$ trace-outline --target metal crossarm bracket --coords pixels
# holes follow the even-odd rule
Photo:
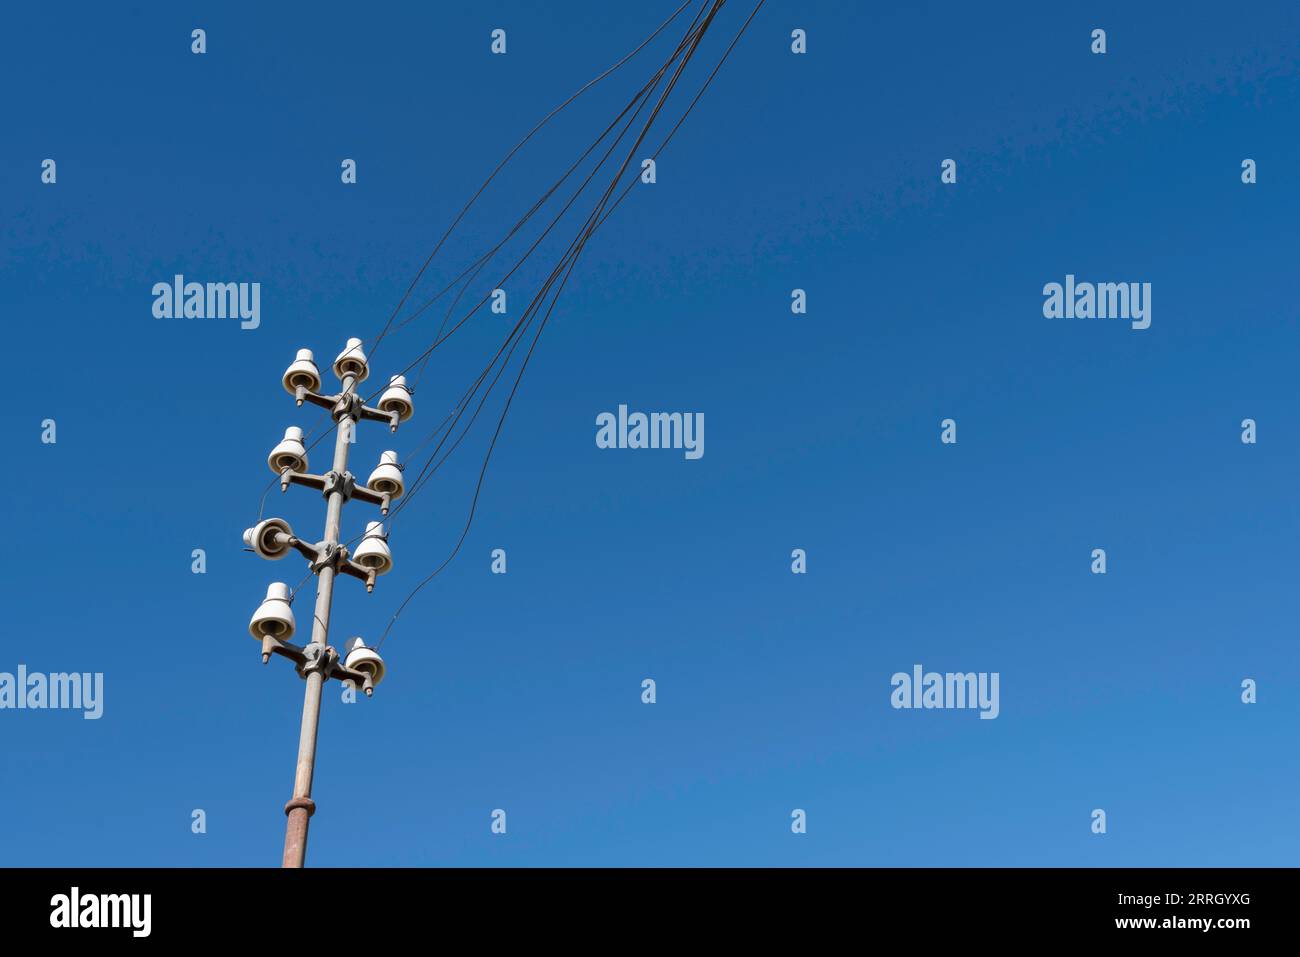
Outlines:
[[[346,546],[340,543],[322,542],[316,545],[316,558],[310,562],[311,571],[318,574],[323,568],[331,567],[337,572],[342,564],[346,563],[347,550]]]
[[[347,391],[337,396],[332,411],[332,415],[336,422],[346,417],[350,417],[354,420],[359,420],[365,407],[363,398],[354,391]]]
[[[304,541],[293,536],[289,542],[290,546],[308,559],[309,563],[314,563],[320,559],[321,553],[319,547],[315,544]]]
[[[359,419],[388,423],[392,432],[396,432],[400,419],[400,414],[396,411],[386,411],[363,405],[359,411]]]
[[[339,395],[324,395],[308,391],[303,394],[303,399],[307,402],[316,406],[332,410],[337,404],[339,399]]]
[[[321,645],[317,643],[313,643],[306,646],[303,650],[303,656],[297,667],[298,674],[305,679],[314,672],[320,672],[323,678],[327,680],[338,660],[337,652],[331,647]]]
[[[268,636],[263,638],[263,648],[262,655],[264,664],[268,662],[272,654],[278,654],[289,659],[299,666],[303,660],[304,649],[298,645],[272,637]]]
[[[326,476],[317,475],[309,473],[301,473],[286,469],[281,474],[281,492],[286,491],[289,484],[295,484],[319,490],[325,488]]]
[[[349,472],[345,471],[341,473],[334,471],[330,471],[323,476],[323,495],[327,499],[336,492],[341,494],[345,503],[351,499],[357,486],[354,476]]]
[[[377,492],[363,484],[355,484],[351,490],[351,495],[358,500],[380,506],[382,514],[386,515],[391,502],[391,494]]]
[[[342,682],[352,682],[354,687],[362,690],[367,697],[371,697],[373,693],[373,679],[370,674],[346,668],[342,663],[336,663],[328,675]]]

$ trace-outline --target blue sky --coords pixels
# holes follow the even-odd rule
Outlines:
[[[905,4],[767,3],[669,150],[587,247],[531,363],[491,463],[475,523],[458,558],[408,606],[383,648],[391,672],[373,699],[345,705],[327,684],[309,865],[1281,865],[1295,862],[1298,706],[1294,616],[1300,416],[1296,415],[1297,7],[1289,4]],[[283,660],[262,668],[246,622],[271,580],[300,581],[299,559],[272,565],[240,550],[269,476],[264,457],[288,425],[318,423],[280,390],[279,374],[302,346],[326,365],[348,336],[376,335],[437,238],[493,166],[541,116],[649,34],[674,6],[589,3],[314,4],[310,11],[249,4],[6,9],[0,37],[0,80],[9,93],[0,156],[0,291],[12,397],[2,405],[9,479],[2,670],[104,672],[104,714],[0,710],[2,865],[274,865],[279,863],[303,689]],[[336,594],[333,639],[380,633],[399,601],[447,554],[463,524],[491,421],[484,421],[393,527],[394,569],[371,595],[345,579]],[[661,43],[580,100],[511,165],[427,276],[444,282],[499,236],[622,105],[665,50]],[[437,423],[506,332],[507,318],[480,313],[430,361],[409,427],[363,429],[352,460],[363,477],[388,447],[407,455]],[[914,666],[1001,674],[1001,715],[891,709],[890,676]],[[179,272],[194,280],[261,282],[262,323],[153,319],[151,287]],[[596,448],[595,416],[618,407],[706,414],[705,455]],[[1043,318],[1041,287],[1065,278],[1152,283],[1152,325]],[[377,379],[419,355],[442,317],[436,309],[384,341],[373,359]],[[733,0],[681,82],[693,92],[750,7]],[[298,488],[266,505],[313,538],[324,516],[319,496]],[[513,319],[543,271],[529,266],[508,288]],[[344,512],[349,537],[375,515],[356,502]],[[791,289],[808,290],[808,315],[790,314]],[[490,574],[491,549],[507,549],[509,573]],[[940,420],[958,421],[958,444],[940,444]],[[791,549],[807,549],[808,574],[790,573]],[[790,53],[791,29],[807,30],[808,54]],[[507,29],[507,55],[487,50],[495,27]],[[207,29],[208,53],[190,53],[192,28]],[[1088,52],[1093,28],[1107,30],[1108,53]],[[490,833],[492,809],[508,811],[508,834]],[[1107,810],[1108,834],[1090,833],[1092,809]],[[340,183],[342,159],[357,159],[358,183]],[[791,809],[807,810],[808,833],[791,834]],[[1240,702],[1242,679],[1258,681],[1258,704]],[[1107,575],[1088,572],[1096,547],[1107,549]],[[1241,184],[1242,159],[1258,162],[1258,184]],[[191,549],[206,549],[207,574],[191,574]],[[1258,421],[1258,444],[1239,441],[1245,417]],[[959,182],[940,184],[940,161],[952,157]],[[643,678],[657,681],[657,704],[640,703]],[[57,184],[40,183],[44,158],[57,160]],[[57,420],[57,444],[39,441],[45,418]],[[194,808],[207,812],[207,834],[190,833]],[[311,588],[295,608],[305,632]]]

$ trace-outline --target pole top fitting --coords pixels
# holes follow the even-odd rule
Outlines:
[[[352,391],[342,393],[338,396],[332,411],[332,416],[336,422],[345,417],[350,417],[355,423],[362,418],[362,411],[365,407],[363,397]]]

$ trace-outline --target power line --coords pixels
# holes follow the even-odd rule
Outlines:
[[[431,262],[446,240],[487,187],[510,160],[541,128],[589,89],[616,71],[648,44],[678,16],[694,0],[685,0],[668,18],[639,45],[612,66],[585,84],[549,113],[524,136],[498,164],[456,217],[435,246],[418,271],[383,329],[371,347],[372,358],[394,320]]]
[[[602,215],[605,206],[636,151],[646,136],[685,68],[694,55],[706,31],[726,0],[716,0],[652,113],[596,208],[588,218],[588,225],[570,254],[566,254],[560,265],[567,259],[568,264],[563,277],[523,360],[492,437],[480,471],[466,524],[451,554],[415,587],[398,607],[377,643],[380,648],[403,610],[416,594],[445,568],[460,550],[472,524],[487,468],[520,382],[542,333],[586,243],[598,227],[604,223],[635,184],[635,180],[628,184],[614,204]],[[759,0],[696,95],[655,152],[656,157],[668,143],[698,102],[763,4],[763,0]],[[545,287],[533,301],[538,303],[547,291]],[[488,396],[486,392],[479,408]],[[547,282],[548,288],[554,275]]]
[[[412,496],[422,488],[425,481],[426,473],[458,422],[479,387],[490,372],[496,361],[508,347],[513,354],[512,341],[531,320],[532,308],[535,303],[530,303],[530,308],[526,309],[523,315],[502,344],[493,360],[489,363],[462,397],[454,411],[454,419],[443,434],[437,446],[426,461],[418,478],[412,483],[413,491],[407,494],[392,512],[393,517],[412,501]],[[645,84],[633,99],[606,128],[605,130],[584,153],[584,158],[601,141],[634,104],[643,98],[647,91],[652,91],[683,49],[697,38],[698,34],[697,28],[704,11],[702,9],[693,22],[687,33],[678,44],[674,52],[650,80]],[[619,142],[631,127],[644,105],[638,105],[633,115],[590,173],[586,177],[582,184],[578,187],[560,212],[533,243],[524,259],[534,251],[547,234],[551,231],[586,188],[608,159]],[[468,312],[452,331],[453,333],[462,325],[487,301],[487,296]],[[443,430],[441,425],[420,444],[426,445]],[[563,259],[552,271],[552,276],[547,283],[548,287],[563,266]],[[561,179],[556,185],[557,187],[581,161],[581,157]],[[434,343],[430,351],[452,334],[448,333],[445,337]],[[464,437],[464,432],[452,447],[457,446]],[[507,276],[513,273],[522,263],[522,259]],[[554,192],[555,186],[547,192],[548,197]],[[500,376],[499,372],[493,381],[493,386]],[[473,418],[477,418],[478,410],[476,410]],[[540,204],[534,204],[534,212],[538,206]],[[479,410],[484,403],[480,400]],[[409,371],[409,366],[403,371]],[[445,418],[443,424],[447,424]]]

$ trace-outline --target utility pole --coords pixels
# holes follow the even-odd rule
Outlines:
[[[353,338],[332,365],[343,387],[337,395],[321,395],[321,378],[310,350],[302,349],[283,375],[283,385],[301,407],[304,401],[329,410],[337,426],[332,470],[322,475],[311,474],[301,428],[290,427],[268,458],[269,468],[279,476],[282,493],[293,483],[322,491],[327,504],[323,541],[310,543],[295,536],[286,520],[267,518],[244,532],[244,542],[258,555],[275,561],[294,549],[305,557],[318,580],[310,643],[302,647],[288,642],[296,628],[288,585],[274,582],[249,625],[250,634],[261,641],[264,665],[274,653],[292,660],[306,684],[292,799],[284,806],[287,818],[283,868],[304,867],[309,820],[315,811],[312,788],[323,683],[330,678],[349,682],[369,697],[386,673],[383,660],[357,636],[348,640],[343,658],[327,643],[334,584],[340,573],[360,579],[372,593],[376,578],[392,569],[392,560],[382,523],[371,522],[354,556],[340,540],[343,505],[353,498],[378,506],[386,517],[392,502],[405,491],[396,452],[384,452],[377,467],[363,485],[347,470],[349,453],[360,420],[387,422],[393,432],[413,414],[413,403],[403,375],[393,376],[375,408],[367,407],[355,389],[370,373],[361,340]]]

